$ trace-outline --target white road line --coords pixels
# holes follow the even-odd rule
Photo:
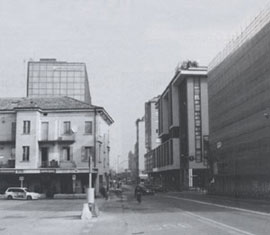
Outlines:
[[[270,216],[270,213],[260,212],[252,210],[245,209],[236,207],[228,206],[223,205],[214,203],[204,202],[192,199],[183,198],[179,197],[171,196],[164,196],[162,197],[172,198],[174,199],[188,201],[197,203],[201,204],[214,206],[222,208],[236,210],[244,212],[251,213],[263,216]]]
[[[202,221],[202,222],[206,222],[208,224],[212,226],[215,226],[221,228],[229,229],[235,232],[247,235],[256,235],[254,234],[241,229],[239,229],[235,227],[221,223],[216,221],[199,215],[189,212],[183,212],[186,214],[190,216],[195,217]]]

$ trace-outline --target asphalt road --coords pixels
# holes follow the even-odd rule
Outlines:
[[[265,205],[266,202],[254,202],[250,203],[247,201],[232,200],[221,198],[204,196],[199,194],[195,195],[182,193],[163,193],[152,196],[144,196],[141,204],[136,202],[132,192],[126,191],[122,199],[114,198],[109,202],[104,204],[104,213],[103,218],[96,223],[92,230],[93,234],[107,234],[108,230],[112,234],[153,234],[158,235],[164,234],[168,235],[179,234],[221,235],[234,234],[245,235],[270,234],[270,214],[265,211],[257,211],[257,207],[264,205],[266,209],[270,209],[270,204]]]
[[[79,234],[81,228],[85,225],[84,221],[80,220],[80,217],[83,206],[84,200],[33,200],[29,201],[23,200],[6,200],[2,199],[0,202],[0,235],[33,235],[37,234],[42,235],[64,234],[68,235]]]
[[[0,235],[47,234],[51,235],[58,234],[73,235],[77,234],[112,235],[119,235],[152,234],[159,235],[164,234],[169,235],[173,234],[226,235],[224,234],[237,235],[270,234],[270,203],[266,202],[261,202],[237,201],[224,198],[213,197],[197,194],[173,193],[162,193],[151,196],[143,196],[141,204],[134,199],[133,190],[129,189],[124,191],[123,196],[119,197],[113,194],[108,201],[101,199],[97,200],[101,211],[100,216],[89,221],[84,221],[80,220],[80,216],[84,200],[50,200],[28,201],[14,201],[0,200]]]

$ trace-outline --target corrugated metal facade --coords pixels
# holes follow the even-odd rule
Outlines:
[[[217,166],[215,188],[216,192],[225,194],[267,196],[270,191],[270,158],[270,120],[267,115],[270,114],[270,23],[260,30],[253,38],[248,40],[237,50],[209,72],[208,76],[209,108],[210,141],[211,157],[214,166]]]

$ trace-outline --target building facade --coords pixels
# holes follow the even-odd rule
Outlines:
[[[156,97],[152,99],[145,103],[145,147],[146,151],[145,158],[145,170],[148,175],[150,175],[153,169],[153,150],[160,144],[160,140],[158,136],[158,115],[157,102],[159,97]]]
[[[207,67],[196,67],[198,68],[177,69],[176,73],[170,83],[160,97],[158,101],[159,125],[159,136],[161,143],[153,152],[153,169],[151,174],[154,180],[170,189],[179,189],[197,187],[204,188],[208,177],[208,168],[204,145],[204,139],[207,140],[208,136],[208,104],[207,81]]]
[[[134,151],[136,162],[136,175],[138,181],[140,176],[140,175],[145,174],[145,165],[144,156],[146,152],[145,145],[145,124],[144,117],[142,118],[138,118],[135,123],[136,127],[136,141]]]
[[[254,20],[242,34],[214,59],[210,65],[209,72],[209,107],[211,163],[215,181],[214,186],[215,193],[237,196],[265,197],[269,197],[270,193],[270,176],[269,172],[270,162],[269,158],[270,152],[270,135],[269,108],[270,98],[269,94],[270,86],[269,78],[270,74],[270,30],[269,13],[270,9],[266,9]]]
[[[92,169],[92,183],[98,191],[101,184],[108,183],[110,146],[109,137],[109,127],[113,121],[106,111],[101,107],[91,105],[74,99],[69,97],[55,97],[51,98],[12,98],[0,99],[0,126],[1,130],[0,137],[0,189],[2,193],[7,187],[14,186],[20,186],[20,180],[24,181],[22,185],[38,192],[49,194],[56,193],[85,193],[85,188],[89,186],[89,170]]]
[[[91,104],[91,98],[87,72],[85,63],[76,63],[56,61],[56,59],[40,59],[40,61],[28,61],[27,84],[27,97],[43,97],[62,96],[66,96],[71,97],[84,102]]]
[[[135,154],[131,151],[128,154],[128,167],[130,174],[131,180],[134,182],[136,182],[137,172],[137,163]]]

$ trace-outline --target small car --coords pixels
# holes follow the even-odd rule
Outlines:
[[[153,185],[152,188],[155,192],[167,192],[168,191],[167,188],[162,185]]]
[[[140,186],[143,196],[144,195],[154,195],[155,193],[156,192],[152,189],[143,185]]]
[[[9,200],[14,199],[25,199],[27,200],[38,199],[40,198],[40,194],[39,193],[31,192],[26,188],[16,187],[9,187],[5,192],[5,198]]]

